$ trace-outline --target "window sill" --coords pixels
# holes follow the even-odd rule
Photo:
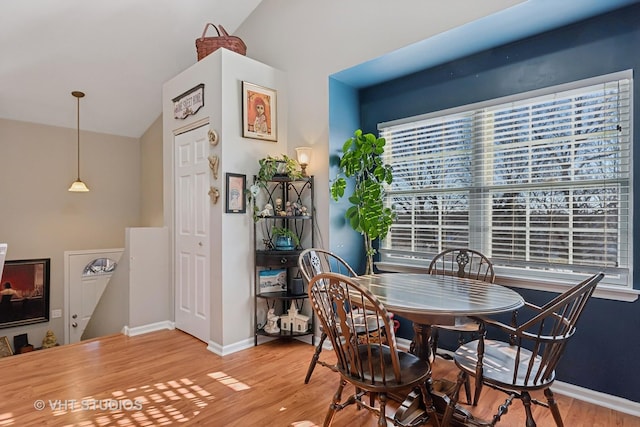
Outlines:
[[[529,280],[503,276],[496,276],[496,283],[509,287],[543,291],[561,293],[567,290],[567,285],[554,282]],[[609,286],[601,286],[599,285],[594,293],[594,297],[599,298],[625,302],[635,302],[640,294],[640,290],[636,289],[620,288]],[[427,273],[428,267],[413,266],[384,262],[380,262],[375,265],[378,270],[386,272],[419,273]]]

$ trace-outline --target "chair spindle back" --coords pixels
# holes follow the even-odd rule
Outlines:
[[[382,304],[369,292],[352,281],[349,277],[333,273],[322,273],[312,278],[308,287],[310,302],[324,329],[331,341],[338,360],[337,367],[340,372],[354,380],[374,388],[379,387],[382,391],[388,384],[397,385],[402,382],[400,367],[391,317]],[[379,339],[383,333],[387,334],[386,343]]]
[[[536,307],[537,314],[529,320],[516,328],[515,337],[515,351],[517,352],[513,369],[513,379],[514,385],[519,377],[523,380],[525,385],[533,385],[552,380],[558,363],[564,351],[568,340],[576,332],[576,325],[599,281],[604,277],[604,273],[598,273],[585,280],[541,307]],[[521,357],[523,348],[527,348],[531,353],[530,357]],[[533,307],[530,303],[525,307]]]
[[[352,277],[357,275],[349,264],[339,256],[329,251],[318,248],[309,248],[300,253],[298,260],[298,265],[307,285],[313,277],[321,273],[332,272]]]
[[[492,264],[486,256],[480,252],[471,249],[463,248],[457,248],[455,249],[449,249],[442,252],[435,256],[431,262],[428,269],[429,274],[440,275],[451,275],[461,277],[474,279],[493,283],[495,279],[495,272]]]

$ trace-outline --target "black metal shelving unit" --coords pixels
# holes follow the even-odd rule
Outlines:
[[[311,343],[315,345],[314,329],[316,320],[311,309],[308,316],[310,320],[306,332],[281,330],[277,333],[269,333],[264,330],[266,319],[258,319],[259,307],[273,308],[278,316],[285,314],[293,301],[299,311],[304,310],[308,297],[304,288],[302,293],[292,293],[293,289],[289,286],[293,278],[302,279],[298,267],[298,257],[304,248],[315,246],[314,229],[314,181],[313,176],[293,180],[286,177],[276,176],[266,184],[266,188],[261,188],[261,192],[255,199],[261,211],[268,202],[273,208],[270,215],[259,215],[254,224],[255,254],[254,261],[255,271],[254,326],[254,345],[258,345],[258,336],[266,336],[280,338],[293,338],[311,335]],[[260,271],[285,269],[287,278],[287,288],[280,291],[261,292]],[[289,228],[298,238],[299,242],[294,249],[280,250],[276,248],[275,236],[272,231],[273,227]],[[294,206],[307,208],[305,213],[292,207],[290,215],[286,215],[286,202]],[[277,211],[277,199],[281,200],[281,211],[285,211],[284,215]],[[254,175],[254,183],[258,180]]]

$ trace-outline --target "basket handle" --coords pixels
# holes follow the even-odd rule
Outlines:
[[[205,26],[201,37],[200,40],[204,40],[206,32],[209,26],[211,26],[215,29],[218,34],[219,38],[221,36],[220,32],[217,27],[213,24],[211,23],[207,23]],[[227,35],[221,25],[220,28],[224,34],[225,35]]]
[[[222,36],[229,36],[229,35],[220,23],[218,26],[218,27]]]

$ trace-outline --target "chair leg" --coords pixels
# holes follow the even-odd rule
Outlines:
[[[521,399],[524,405],[526,416],[526,424],[525,422],[526,427],[536,427],[536,424],[533,417],[531,407],[532,401],[531,403],[531,398],[528,392],[524,391],[526,392],[522,392]]]
[[[556,423],[557,427],[562,427],[564,426],[557,402],[555,400],[553,393],[550,388],[544,390],[545,397],[546,396],[550,411],[551,411],[554,419]]]
[[[429,416],[429,420],[433,420],[433,424],[435,427],[439,427],[441,426],[435,406],[432,398],[430,393],[431,387],[430,379],[428,382],[429,386],[428,388],[426,382],[419,385],[424,405]]]
[[[306,384],[308,383],[316,365],[319,359],[320,354],[322,350],[324,341],[326,340],[327,336],[326,332],[322,332],[319,343],[316,347],[314,354],[310,362],[306,376],[304,382]]]
[[[468,375],[463,371],[461,370],[458,375],[455,388],[451,396],[450,397],[448,406],[446,408],[442,421],[442,426],[447,426],[451,425],[452,418],[455,412],[459,396],[460,389],[467,379]]]
[[[500,421],[501,417],[507,413],[510,405],[511,405],[512,401],[516,396],[516,394],[511,393],[504,403],[499,406],[497,412],[493,417],[492,421],[490,425],[494,426]]]
[[[330,427],[332,423],[334,417],[337,410],[340,406],[339,404],[341,400],[343,390],[346,384],[345,380],[341,379],[337,390],[333,397],[333,399],[329,407],[329,410],[325,418],[323,425],[323,427]]]
[[[381,393],[378,395],[379,405],[379,413],[378,426],[381,427],[387,427],[386,414],[386,407],[387,397],[385,393]]]
[[[475,391],[473,401],[473,406],[477,406],[483,386],[483,361],[485,344],[486,332],[486,327],[484,323],[480,323],[479,326],[478,333],[477,360],[475,376]]]
[[[437,354],[439,334],[438,328],[433,327],[431,333],[431,352],[434,362]]]
[[[471,397],[471,392],[470,377],[467,375],[464,385],[466,398],[467,400],[467,404],[471,405],[474,404],[474,400]]]

